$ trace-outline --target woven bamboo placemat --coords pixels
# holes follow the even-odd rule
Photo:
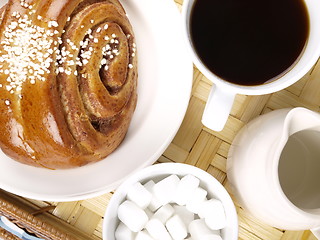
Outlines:
[[[175,162],[191,164],[207,171],[220,181],[230,193],[236,206],[239,220],[239,240],[317,240],[310,231],[287,231],[269,226],[257,220],[244,209],[239,204],[230,191],[226,174],[226,159],[228,151],[233,139],[238,131],[248,122],[259,115],[263,114],[276,109],[301,106],[319,112],[320,100],[320,60],[318,63],[299,81],[286,89],[273,94],[258,96],[253,96],[237,95],[228,121],[223,131],[219,132],[215,132],[205,127],[201,123],[201,118],[212,83],[195,68],[194,69],[193,87],[189,105],[185,118],[177,134],[167,149],[158,160],[158,162]],[[102,223],[104,212],[113,193],[109,193],[98,197],[80,201],[70,202],[45,202],[28,199],[23,199],[36,206],[40,207],[55,206],[49,213],[75,228],[80,230],[92,239],[102,239]],[[181,9],[182,0],[176,0],[177,6]]]

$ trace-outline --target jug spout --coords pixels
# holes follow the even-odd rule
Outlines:
[[[287,137],[292,135],[297,132],[304,130],[311,129],[320,131],[320,114],[318,113],[302,107],[297,107],[289,111],[286,117],[284,124],[284,131],[286,132],[282,133]]]

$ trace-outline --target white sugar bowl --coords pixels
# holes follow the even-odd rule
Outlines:
[[[226,190],[221,183],[208,173],[196,167],[190,165],[178,163],[160,163],[145,168],[129,176],[117,189],[111,199],[108,205],[104,216],[103,229],[103,240],[112,240],[131,239],[159,239],[163,240],[178,239],[198,239],[200,234],[202,240],[207,239],[206,236],[214,236],[209,239],[238,240],[238,220],[236,210],[231,198]],[[185,216],[179,215],[181,209],[186,215]],[[193,215],[189,222],[186,222],[190,215]],[[217,212],[210,214],[210,209]]]

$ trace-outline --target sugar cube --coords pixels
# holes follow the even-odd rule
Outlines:
[[[132,231],[124,224],[121,221],[116,229],[115,234],[115,239],[118,240],[134,240],[134,235]]]
[[[119,206],[118,211],[118,217],[131,231],[136,232],[140,231],[145,225],[148,221],[148,217],[146,213],[134,203],[130,200],[126,200]]]
[[[138,232],[135,238],[135,240],[154,240],[154,238],[152,238],[146,230],[141,230],[143,231]]]
[[[187,200],[186,207],[188,210],[192,212],[197,214],[199,210],[201,205],[206,200],[207,191],[200,187],[199,187],[195,189],[191,197]]]
[[[168,219],[173,215],[175,210],[174,209],[170,204],[167,204],[161,207],[156,211],[152,217],[152,218],[156,218],[160,220],[164,225]]]
[[[149,209],[153,212],[155,212],[160,206],[161,208],[161,203],[159,199],[158,200],[154,193],[154,189],[155,183],[153,180],[151,180],[149,181],[143,185],[152,195],[152,197],[149,205],[148,208]]]
[[[145,209],[150,203],[152,198],[152,194],[139,182],[137,182],[131,186],[127,193],[127,199],[130,200],[140,207],[140,208]]]
[[[226,219],[224,215],[217,213],[217,215],[211,215],[205,218],[205,222],[210,229],[214,230],[218,230],[223,228],[226,227]]]
[[[208,227],[205,222],[204,219],[196,219],[190,223],[188,228],[191,235],[192,239],[197,240],[222,240],[221,236],[220,235],[220,231],[218,230],[212,230],[209,228]]]
[[[181,219],[177,214],[175,214],[167,221],[165,225],[173,239],[176,240],[181,240],[187,237],[188,234],[187,229],[185,225]]]
[[[190,222],[192,222],[195,218],[195,214],[186,209],[186,207],[184,206],[174,205],[173,207],[175,211],[176,214],[181,218],[185,225],[185,226],[189,226]]]
[[[172,174],[156,183],[154,187],[153,188],[156,198],[160,200],[161,205],[164,205],[172,201],[174,195],[178,184],[180,180],[178,176],[174,174]]]
[[[156,240],[172,240],[171,236],[170,235],[164,225],[159,219],[153,218],[149,220],[145,227],[149,234]]]
[[[190,174],[188,174],[181,179],[177,186],[177,188],[173,198],[173,202],[177,203],[179,205],[185,205],[187,201],[191,196],[195,189],[199,186],[200,182],[200,180],[194,176]]]
[[[148,217],[149,219],[155,214],[148,208],[144,209],[144,210]]]
[[[217,199],[211,199],[202,203],[199,212],[199,217],[204,218],[206,223],[210,229],[215,230],[221,229],[225,227],[226,225],[226,218],[224,209],[223,205],[221,201]]]

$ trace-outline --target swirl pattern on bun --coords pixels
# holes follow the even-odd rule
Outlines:
[[[60,169],[81,166],[103,159],[115,150],[123,140],[127,132],[137,101],[137,61],[135,39],[132,27],[121,4],[116,0],[11,0],[2,8],[0,30],[0,146],[3,152],[12,158],[26,164],[53,169]]]

